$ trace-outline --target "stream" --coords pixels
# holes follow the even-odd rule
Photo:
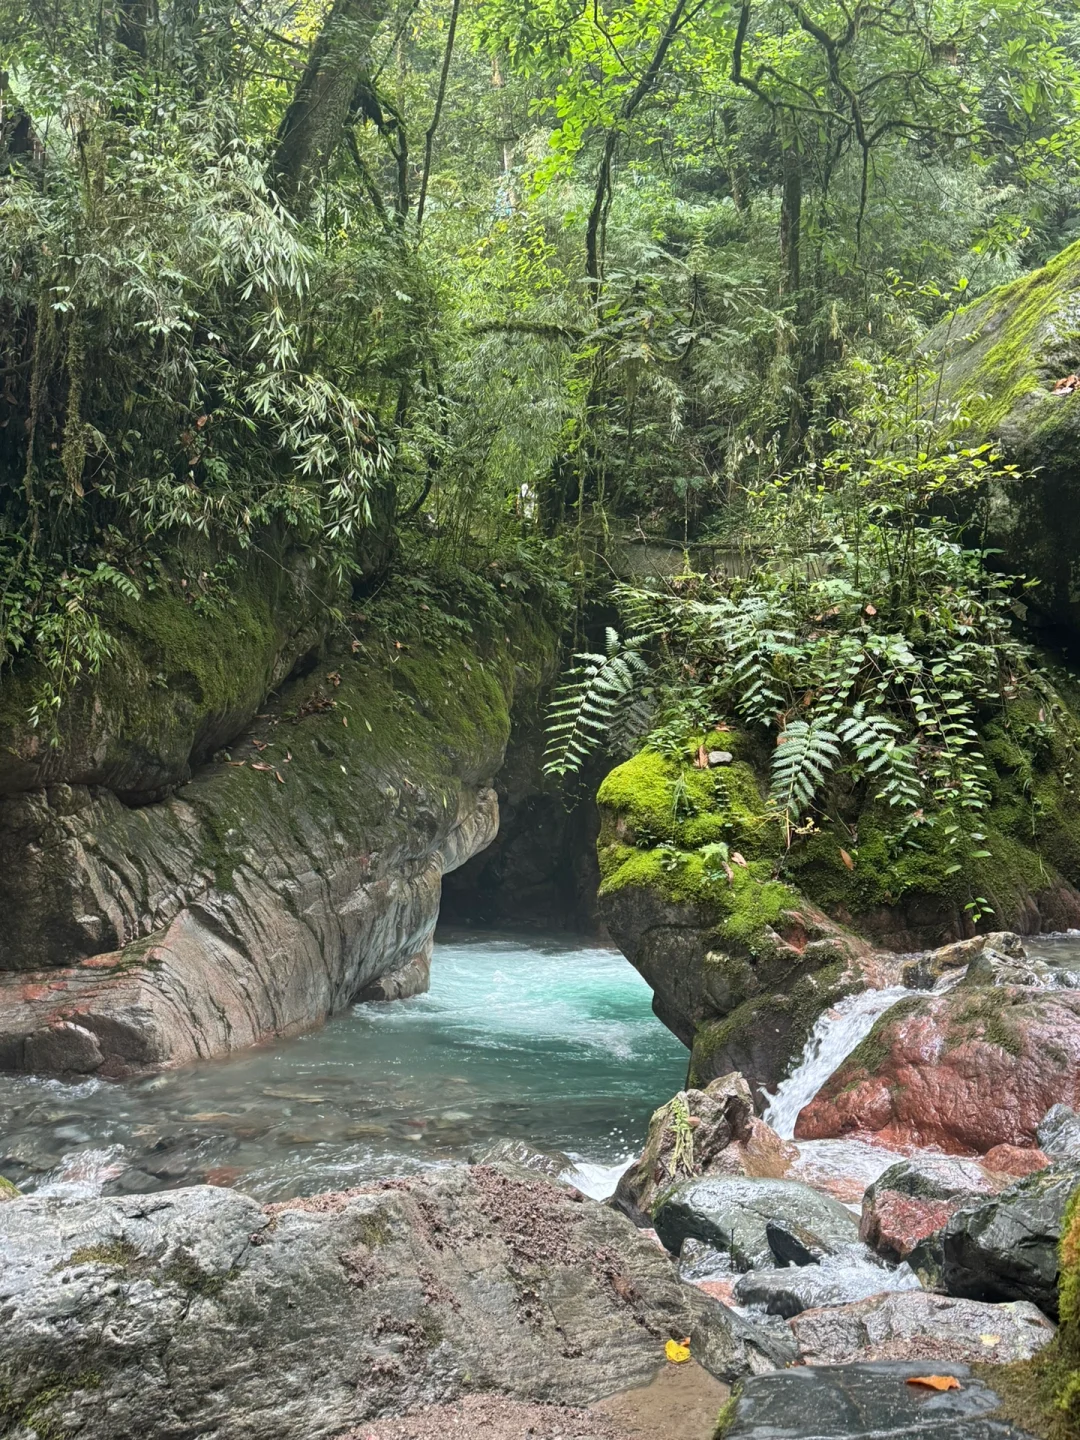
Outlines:
[[[685,1084],[687,1051],[652,1014],[650,989],[616,949],[582,941],[465,932],[442,935],[436,946],[430,992],[403,1002],[358,1005],[307,1035],[254,1048],[236,1055],[128,1081],[82,1081],[0,1076],[0,1172],[29,1194],[138,1193],[205,1182],[237,1186],[262,1199],[283,1199],[474,1158],[495,1141],[516,1140],[569,1156],[574,1184],[603,1199],[644,1140],[650,1114]],[[799,1112],[890,1007],[912,992],[898,987],[850,996],[820,1017],[797,1065],[773,1095],[764,1117],[784,1138],[792,1137]],[[862,1190],[898,1157],[878,1145],[855,1139],[799,1142],[798,1176],[856,1206]],[[1027,953],[1061,972],[1080,972],[1080,933],[1030,939]]]
[[[341,1188],[474,1156],[493,1141],[519,1139],[567,1154],[576,1162],[575,1182],[590,1193],[609,1194],[618,1173],[640,1148],[652,1110],[684,1085],[688,1052],[651,1012],[651,990],[617,950],[581,942],[468,933],[444,936],[436,946],[429,993],[403,1002],[357,1005],[310,1034],[221,1059],[122,1082],[0,1077],[0,1172],[28,1193],[139,1192],[205,1182],[238,1186],[261,1199],[277,1199]]]

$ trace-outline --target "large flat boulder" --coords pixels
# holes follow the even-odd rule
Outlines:
[[[806,1310],[790,1321],[803,1364],[816,1365],[885,1360],[919,1360],[935,1363],[946,1355],[951,1362],[1005,1364],[1029,1360],[1053,1340],[1056,1326],[1033,1304],[1023,1301],[995,1304],[915,1290],[877,1294],[846,1305]]]
[[[0,1388],[6,1424],[15,1435],[77,1433],[84,1440],[192,1440],[310,1440],[363,1422],[486,1389],[517,1399],[579,1405],[649,1382],[663,1363],[666,1340],[689,1338],[695,1360],[725,1382],[772,1365],[775,1358],[749,1325],[679,1280],[669,1259],[623,1217],[552,1182],[480,1165],[267,1207],[236,1192],[204,1186],[155,1195],[78,1202],[28,1197],[0,1206]]]

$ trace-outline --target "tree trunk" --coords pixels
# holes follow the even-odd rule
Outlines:
[[[279,128],[272,170],[275,187],[282,201],[295,211],[303,210],[313,177],[325,168],[342,137],[358,78],[367,65],[370,40],[384,17],[388,0],[335,0],[329,16],[314,43],[305,70]]]

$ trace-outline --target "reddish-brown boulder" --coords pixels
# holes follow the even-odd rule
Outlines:
[[[1041,1149],[1002,1144],[992,1148],[982,1159],[983,1166],[989,1171],[1018,1178],[1031,1174],[1046,1168],[1052,1161]]]
[[[795,1137],[811,1140],[865,1132],[890,1145],[931,1147],[953,1154],[983,1154],[1001,1145],[1035,1148],[1037,1128],[1049,1108],[1059,1101],[1075,1107],[1080,1101],[1080,991],[1011,986],[979,986],[904,1000],[887,1012],[799,1116]]]

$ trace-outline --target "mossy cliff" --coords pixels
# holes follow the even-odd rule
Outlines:
[[[26,720],[46,677],[39,667],[23,661],[5,670],[0,688],[0,796],[56,783],[104,785],[134,804],[157,798],[240,731],[301,658],[318,646],[333,625],[333,606],[344,598],[333,583],[312,573],[304,555],[265,535],[257,547],[232,554],[197,544],[147,563],[136,577],[138,600],[108,590],[95,601],[110,647],[99,674],[87,677],[66,694],[53,722],[31,727]]]
[[[1054,393],[1055,384],[1080,371],[1080,245],[1077,241],[1041,269],[988,294],[956,314],[930,335],[923,348],[940,371],[934,390],[936,419],[965,442],[994,441],[1021,472],[1016,478],[996,482],[989,510],[988,543],[1001,549],[1000,564],[1009,571],[1024,573],[1040,582],[1029,598],[1033,617],[1051,626],[1080,632],[1080,450],[1080,388]]]
[[[882,951],[902,952],[939,945],[971,932],[970,901],[983,896],[991,908],[982,927],[1030,932],[1080,923],[1080,819],[1065,741],[1033,715],[1017,711],[1008,720],[987,721],[983,731],[992,800],[978,856],[956,854],[941,829],[923,826],[918,849],[897,844],[895,816],[869,798],[851,815],[787,842],[782,821],[768,801],[763,778],[768,756],[749,736],[730,730],[689,737],[684,752],[673,755],[647,748],[611,772],[600,787],[601,914],[615,940],[653,987],[656,1014],[692,1049],[691,1076],[696,1085],[738,1068],[760,1088],[773,1088],[800,1050],[819,1013],[843,994],[864,986],[867,976],[888,980],[892,963]],[[731,753],[732,762],[701,769],[696,763],[700,748]]]
[[[123,1072],[227,1050],[314,1023],[364,993],[392,996],[424,988],[442,876],[491,840],[499,819],[491,781],[503,761],[513,701],[550,678],[556,655],[555,631],[535,608],[476,625],[472,635],[433,616],[396,640],[379,613],[353,616],[352,634],[316,653],[308,670],[282,685],[230,746],[155,803],[134,806],[105,786],[65,783],[25,790],[0,801],[0,890],[7,915],[0,966],[13,973],[0,986],[0,1064],[13,1069]]]

